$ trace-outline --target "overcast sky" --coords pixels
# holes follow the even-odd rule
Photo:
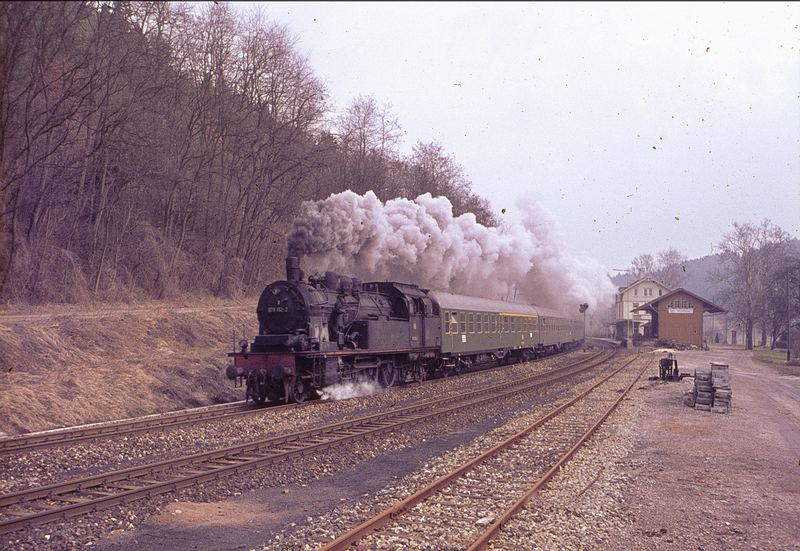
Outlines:
[[[800,3],[573,4],[555,3],[268,3],[259,4],[270,17],[284,24],[299,38],[298,47],[328,87],[332,107],[341,110],[360,93],[391,104],[405,132],[404,153],[418,141],[438,141],[464,168],[476,192],[490,199],[495,209],[514,209],[517,197],[534,194],[560,221],[568,247],[575,253],[588,253],[611,269],[627,267],[635,255],[675,247],[691,258],[709,254],[733,221],[758,221],[767,216],[796,237],[800,236]]]

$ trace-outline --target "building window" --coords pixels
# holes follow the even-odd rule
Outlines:
[[[634,303],[633,304],[634,308],[638,308],[638,307],[640,303],[636,302]]]
[[[662,291],[660,288],[658,292],[659,297],[662,296]]]
[[[634,296],[638,296],[638,288],[637,288],[635,289],[634,290]]]
[[[676,299],[669,303],[668,308],[672,308],[683,309],[693,308],[693,304],[685,299]]]

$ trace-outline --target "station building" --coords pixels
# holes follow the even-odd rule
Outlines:
[[[677,288],[634,308],[634,312],[647,312],[650,316],[650,331],[653,338],[669,340],[686,344],[703,345],[703,317],[704,313],[714,314],[726,312],[722,308],[699,296],[682,288]]]
[[[645,276],[625,287],[620,287],[614,298],[614,314],[615,320],[611,328],[610,337],[618,339],[628,339],[637,334],[643,337],[649,337],[653,336],[651,315],[649,311],[637,311],[640,306],[671,291],[668,286],[648,276]]]

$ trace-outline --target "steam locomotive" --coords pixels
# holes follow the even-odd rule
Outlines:
[[[364,282],[329,271],[305,279],[297,257],[287,257],[286,262],[287,279],[268,284],[260,296],[257,307],[259,330],[252,342],[242,341],[239,350],[228,355],[233,359],[227,370],[228,378],[246,386],[246,398],[260,404],[269,401],[301,402],[314,397],[326,386],[344,382],[373,381],[387,387],[437,376],[455,374],[480,366],[523,361],[577,346],[584,336],[580,321],[540,307],[432,291],[410,284],[394,282]]]

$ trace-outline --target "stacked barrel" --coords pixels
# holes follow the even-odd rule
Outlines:
[[[684,404],[689,407],[693,407],[698,410],[705,411],[713,411],[717,413],[730,413],[732,394],[730,383],[729,365],[720,363],[712,362],[710,370],[695,370],[693,389],[684,395]]]
[[[711,371],[713,390],[713,398],[712,411],[719,413],[730,413],[732,392],[730,382],[729,366],[726,364],[711,362]]]

